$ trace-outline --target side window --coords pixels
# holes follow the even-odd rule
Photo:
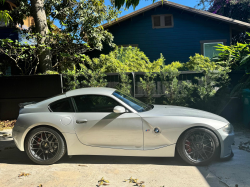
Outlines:
[[[96,95],[83,95],[79,96],[73,97],[77,108],[77,112],[113,112],[114,107],[116,106],[120,106],[121,104],[115,100],[110,97],[106,96]]]
[[[68,98],[64,99],[62,99],[52,103],[49,105],[50,109],[54,112],[74,112],[74,110],[71,100]]]

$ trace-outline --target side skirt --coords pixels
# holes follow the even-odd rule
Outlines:
[[[100,155],[121,156],[132,156],[153,157],[174,157],[175,155],[175,148],[176,144],[152,150],[131,150],[119,149],[105,148],[89,146],[85,145],[81,143],[80,142],[77,137],[76,134],[67,133],[63,133],[66,139],[68,152],[68,155]]]

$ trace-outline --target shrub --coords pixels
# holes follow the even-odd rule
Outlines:
[[[131,95],[131,83],[132,81],[130,80],[128,74],[127,76],[125,72],[121,72],[119,73],[120,75],[120,79],[121,83],[120,83],[116,86],[116,90],[117,89],[123,92],[124,93],[129,94],[127,95]]]
[[[81,63],[79,64],[80,66],[79,75],[84,77],[84,79],[81,83],[81,87],[106,87],[107,83],[107,80],[103,78],[107,75],[105,73],[106,71],[106,67],[104,66],[100,66],[100,61],[98,61],[95,59],[93,59],[93,61],[87,56],[85,60],[85,63]],[[99,67],[101,68],[96,68]]]
[[[65,71],[67,86],[66,90],[87,87],[103,87],[107,86],[107,81],[105,78],[107,72],[119,72],[121,81],[117,88],[130,95],[131,85],[130,86],[131,81],[125,72],[134,71],[145,71],[145,76],[140,78],[140,85],[145,92],[146,102],[150,104],[155,103],[155,99],[153,96],[155,92],[157,75],[159,77],[162,83],[162,104],[178,105],[196,107],[200,106],[205,103],[207,107],[211,98],[216,94],[217,90],[225,86],[228,81],[228,77],[227,73],[231,71],[228,66],[221,66],[222,62],[216,62],[212,61],[208,58],[198,54],[190,58],[190,60],[185,64],[178,62],[174,62],[168,65],[164,65],[164,57],[162,56],[157,60],[151,63],[142,51],[137,48],[128,47],[130,48],[118,48],[106,55],[101,55],[100,58],[93,58],[92,61],[89,57],[85,57],[79,65],[78,69],[69,70]],[[179,80],[180,70],[184,70],[182,69],[198,72],[202,75],[196,78],[198,83],[189,81],[183,81]],[[227,60],[224,65],[229,63]]]
[[[158,75],[152,72],[147,72],[144,77],[145,78],[140,78],[140,82],[141,82],[140,86],[142,87],[146,94],[146,102],[150,104],[153,104],[155,102],[155,98],[154,100],[153,96],[155,88],[155,80],[154,80],[156,77]]]
[[[108,80],[104,79],[106,70],[105,66],[104,66],[100,66],[99,62],[99,61],[94,60],[92,61],[87,55],[84,62],[85,63],[79,63],[79,68],[78,70],[74,64],[72,71],[71,69],[67,69],[67,70],[63,72],[65,79],[65,84],[66,86],[64,87],[66,91],[80,88],[89,87],[104,87],[107,85],[107,81]],[[78,79],[82,78],[83,80],[81,81]],[[96,68],[99,67],[101,68]]]
[[[64,76],[64,80],[65,84],[64,88],[66,92],[67,91],[72,90],[80,88],[80,83],[78,79],[79,75],[79,70],[76,69],[75,65],[74,65],[72,70],[68,69],[67,70],[63,72]]]
[[[220,44],[219,45],[217,50],[220,51],[219,55],[213,59],[217,62],[219,62],[223,65],[226,66],[231,66],[229,67],[233,70],[245,70],[248,72],[250,72],[250,44],[248,43],[242,44],[244,43],[238,43],[235,45],[228,46]],[[225,64],[225,65],[223,64],[224,62]]]
[[[216,62],[212,61],[207,57],[197,54],[194,55],[196,56],[190,58],[189,62],[187,62],[185,66],[191,71],[194,71],[203,73],[203,77],[196,77],[197,81],[198,79],[198,83],[199,84],[195,85],[196,89],[196,91],[199,96],[197,99],[206,100],[210,97],[214,96],[217,90],[226,84],[227,84],[229,79],[228,74],[231,70],[230,71],[230,67],[226,66],[225,67],[221,66],[221,62]],[[228,64],[227,60],[224,64]]]
[[[120,48],[116,47],[114,51],[112,51],[107,55],[102,54],[99,58],[93,58],[93,61],[98,62],[99,66],[96,67],[100,69],[102,65],[106,67],[106,72],[159,72],[161,68],[161,67],[164,63],[164,58],[161,54],[159,59],[155,61],[151,62],[150,62],[148,58],[140,49],[135,47],[135,48],[130,46],[126,48],[122,47]]]

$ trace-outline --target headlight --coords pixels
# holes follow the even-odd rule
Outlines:
[[[227,125],[222,128],[224,132],[228,133],[229,134],[233,132],[233,130],[234,130],[232,125],[230,124]]]

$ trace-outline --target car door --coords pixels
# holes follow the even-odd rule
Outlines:
[[[74,118],[74,125],[75,131],[81,143],[86,145],[93,146],[112,148],[125,149],[143,149],[143,140],[142,121],[140,116],[136,113],[128,112],[121,114],[114,113],[113,110],[115,106],[122,106],[122,104],[111,97],[103,95],[82,95],[73,97],[73,102],[76,108],[76,112]]]

